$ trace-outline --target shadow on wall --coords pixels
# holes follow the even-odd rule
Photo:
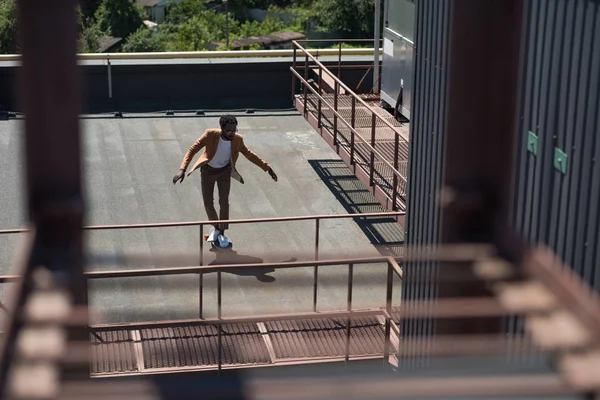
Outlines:
[[[357,178],[342,160],[336,159],[327,159],[323,160],[308,160],[310,165],[336,198],[349,214],[376,213],[387,211],[375,198],[365,185]],[[399,257],[403,254],[404,240],[404,230],[393,218],[375,217],[373,218],[358,218],[354,219],[363,232],[382,255],[390,255]]]

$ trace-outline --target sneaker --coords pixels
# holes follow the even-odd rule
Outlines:
[[[219,234],[221,235],[218,235],[218,242],[220,247],[229,247],[231,242],[230,242],[228,237],[223,234]]]
[[[213,229],[211,233],[209,235],[207,239],[207,242],[213,242],[217,241],[217,238],[220,232],[215,229]]]

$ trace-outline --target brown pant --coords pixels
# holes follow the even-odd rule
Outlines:
[[[231,183],[231,164],[221,168],[214,168],[208,165],[201,166],[201,187],[204,205],[209,220],[229,220],[229,198]],[[220,212],[218,215],[214,205],[214,191],[215,183],[217,184],[219,200]],[[214,225],[216,229],[221,231],[229,228],[227,223],[220,226]]]

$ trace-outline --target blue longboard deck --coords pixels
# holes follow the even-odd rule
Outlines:
[[[232,241],[231,243],[230,241],[229,244],[227,247],[223,247],[219,246],[218,242],[210,242],[212,248],[219,249],[231,249],[233,245]]]
[[[232,248],[233,244],[231,241],[227,247],[220,247],[217,241],[213,242],[208,242],[210,243],[212,248],[219,249],[228,249]],[[208,234],[204,234],[204,237],[207,242],[209,241],[207,240],[209,236]]]

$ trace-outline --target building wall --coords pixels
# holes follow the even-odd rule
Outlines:
[[[446,83],[446,68],[448,64],[449,12],[449,3],[437,0],[418,0],[416,3],[415,56],[413,108],[411,122],[409,166],[408,178],[407,221],[405,235],[407,245],[426,246],[433,244],[439,239],[440,229],[439,195],[442,179],[442,161],[444,140],[443,136],[445,115],[444,102]],[[403,300],[427,299],[435,297],[436,287],[422,283],[428,281],[435,268],[434,264],[413,262],[404,264]],[[404,338],[429,334],[434,330],[431,320],[420,320],[410,319],[404,321],[402,326]],[[413,362],[410,358],[403,362],[408,365]]]
[[[113,93],[112,99],[108,95],[108,70],[106,65],[92,65],[82,66],[84,85],[84,113],[114,112],[151,112],[169,110],[221,110],[253,108],[258,109],[285,109],[293,107],[291,96],[291,59],[270,59],[224,60],[200,60],[204,62],[156,63],[156,61],[136,60],[124,65],[121,61],[111,66]],[[12,66],[0,67],[0,111],[18,111],[16,83],[16,67]],[[342,69],[342,78],[349,86],[355,88],[367,70]],[[368,66],[373,62],[369,57],[342,61],[344,65],[359,65]],[[372,85],[372,72],[369,72],[361,85],[360,90],[369,90]],[[325,64],[337,67],[336,61]]]
[[[515,171],[512,217],[515,226],[528,242],[547,244],[590,284],[600,291],[600,39],[600,2],[596,0],[525,0],[526,6],[518,103],[518,115],[505,115],[519,120],[519,131],[516,146],[516,163],[505,166]],[[416,0],[416,43],[413,106],[411,122],[406,237],[406,245],[431,246],[440,238],[439,190],[441,186],[444,139],[443,135],[445,114],[444,103],[448,57],[449,2],[434,0]],[[404,268],[403,299],[410,300],[436,297],[436,288],[430,285],[418,284],[416,280],[425,281],[434,273],[435,265],[420,263],[405,263]],[[410,320],[403,323],[404,338],[431,333],[434,328],[430,320]]]
[[[527,241],[534,243],[540,242],[548,245],[569,265],[587,281],[600,290],[600,60],[600,2],[596,0],[528,0],[527,5],[527,32],[525,44],[522,85],[520,97],[520,136],[517,144],[518,158],[515,168],[514,223]]]

